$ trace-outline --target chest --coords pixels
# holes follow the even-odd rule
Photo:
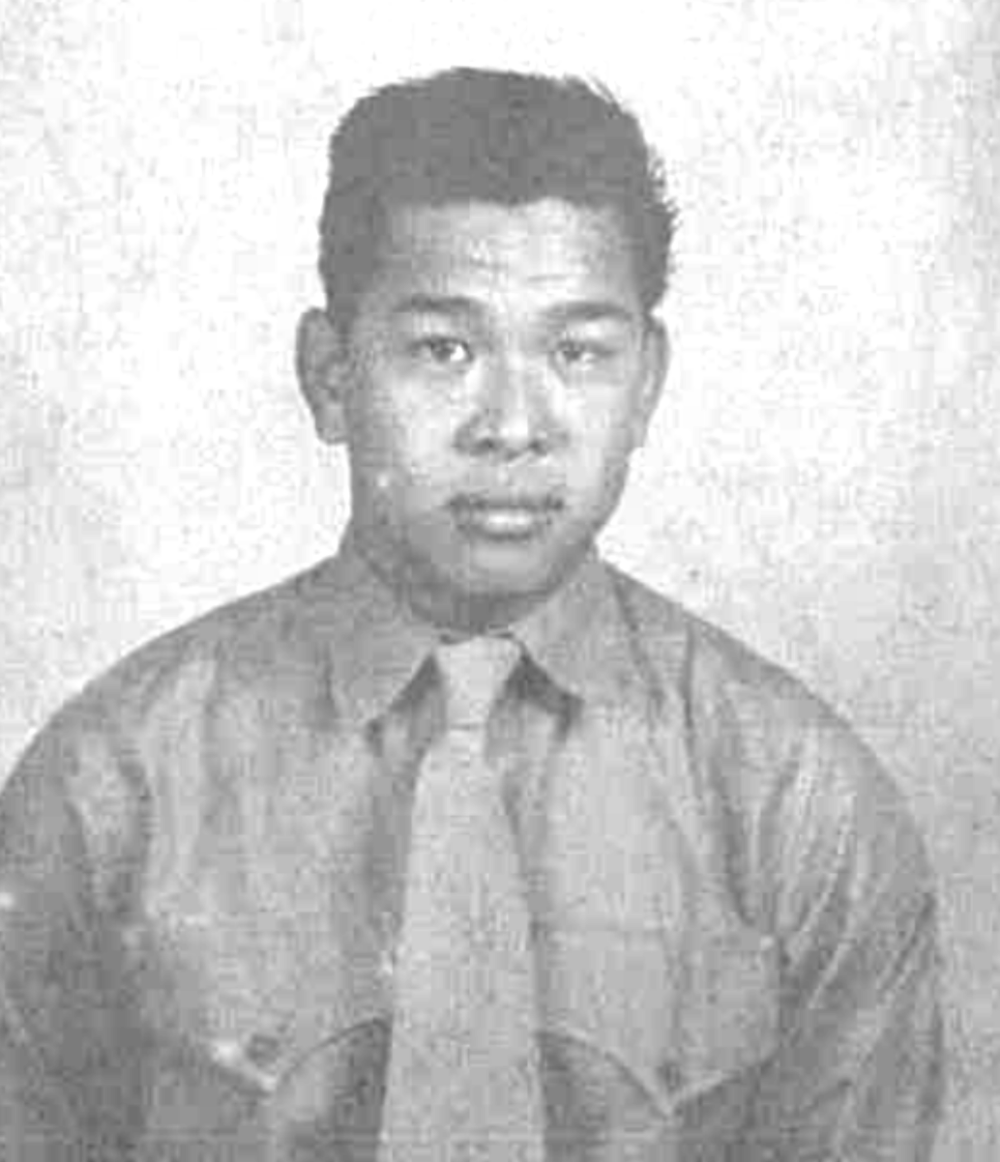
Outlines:
[[[136,1000],[149,1049],[149,1134],[152,1141],[188,1122],[200,1133],[248,1134],[258,1143],[329,1137],[342,1122],[354,1137],[374,1134],[392,1023],[394,956],[405,892],[408,814],[418,754],[367,738],[316,740],[290,737],[232,753],[192,799],[160,806],[141,917],[127,935]],[[498,737],[495,760],[505,765],[530,904],[538,989],[538,1023],[551,1100],[564,1120],[627,1119],[648,1106],[654,1122],[677,1118],[677,1096],[719,1086],[767,1056],[776,1021],[777,961],[770,942],[742,925],[705,871],[672,802],[688,759],[644,722],[611,712],[593,715],[570,733],[539,716]],[[713,1113],[720,1125],[737,1124],[745,1092],[738,1086]]]

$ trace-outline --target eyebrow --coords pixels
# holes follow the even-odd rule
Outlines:
[[[553,309],[552,314],[561,322],[594,322],[613,321],[631,325],[637,321],[635,313],[619,303],[608,300],[582,300],[578,302],[560,305]]]
[[[581,300],[555,305],[545,312],[556,322],[561,323],[613,321],[631,325],[636,322],[636,313],[614,300]],[[437,295],[425,293],[416,293],[406,297],[394,306],[392,312],[394,316],[419,314],[444,315],[481,315],[484,310],[483,305],[475,299],[459,295]]]
[[[473,299],[463,296],[442,296],[424,293],[417,293],[408,296],[395,305],[391,311],[394,316],[413,314],[460,315],[481,313],[481,306]]]

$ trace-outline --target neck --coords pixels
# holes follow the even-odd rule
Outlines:
[[[472,592],[461,590],[427,571],[406,563],[388,561],[361,534],[355,537],[356,546],[370,568],[416,618],[448,636],[457,637],[478,636],[503,630],[522,620],[547,602],[580,562],[573,560],[543,588],[526,592]]]

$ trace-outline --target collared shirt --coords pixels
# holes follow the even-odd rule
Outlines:
[[[433,628],[415,619],[365,565],[349,534],[337,557],[275,588],[219,610],[133,654],[72,701],[35,740],[0,795],[0,1152],[11,1159],[374,1159],[391,1032],[394,948],[402,917],[410,805],[422,755],[442,727]],[[591,555],[553,598],[511,630],[524,655],[491,721],[490,755],[502,768],[525,871],[533,924],[550,1159],[927,1159],[942,1095],[935,905],[926,856],[897,790],[841,720],[783,671]]]

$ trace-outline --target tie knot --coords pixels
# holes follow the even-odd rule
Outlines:
[[[520,646],[510,638],[492,637],[474,637],[458,643],[439,646],[435,656],[442,680],[445,703],[445,719],[447,728],[484,728],[491,711],[520,656]]]

